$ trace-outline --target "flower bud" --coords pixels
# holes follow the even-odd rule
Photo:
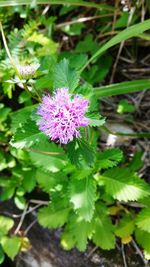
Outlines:
[[[39,65],[40,64],[33,64],[31,65],[19,66],[19,72],[22,77],[22,79],[28,80],[29,79],[33,78],[35,74],[37,69],[38,69]]]

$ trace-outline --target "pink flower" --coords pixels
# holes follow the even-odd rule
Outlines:
[[[85,116],[89,103],[90,102],[79,95],[73,95],[69,94],[69,90],[66,88],[57,89],[53,96],[47,95],[43,97],[41,105],[39,107],[37,113],[42,117],[38,123],[39,129],[43,132],[53,141],[58,142],[61,144],[66,144],[71,141],[72,141],[74,137],[78,138],[80,135],[79,127],[86,127],[89,123],[90,119],[86,118]]]

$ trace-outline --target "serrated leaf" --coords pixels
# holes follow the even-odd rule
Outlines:
[[[75,140],[67,145],[67,150],[68,156],[72,164],[76,165],[78,168],[83,166],[81,165],[83,164],[88,164],[90,166],[94,163],[95,157],[95,153],[91,145],[89,145],[86,141],[82,139],[77,139],[79,140]]]
[[[68,207],[64,207],[61,204],[56,207],[52,205],[50,205],[47,207],[41,208],[38,213],[38,220],[41,225],[45,227],[52,228],[56,228],[62,226],[67,221],[70,209]]]
[[[28,122],[24,124],[19,128],[16,131],[13,137],[10,142],[13,147],[22,149],[23,148],[28,148],[32,146],[34,144],[39,142],[43,142],[43,140],[47,138],[43,133],[44,132],[39,131],[38,127],[36,126],[35,122],[29,119],[28,118]]]
[[[82,139],[78,139],[79,150],[79,154],[83,156],[84,159],[88,165],[92,165],[95,159],[95,153],[92,147],[92,146],[89,145],[86,141]]]
[[[39,185],[42,189],[45,192],[50,193],[50,192],[55,190],[55,187],[57,187],[66,180],[66,176],[65,175],[62,171],[60,172],[55,173],[49,172],[44,172],[39,169],[37,169],[36,174],[36,179]]]
[[[119,223],[116,227],[115,230],[115,234],[119,237],[125,239],[125,238],[130,236],[133,232],[134,231],[134,227],[135,223],[133,219],[130,215],[127,215],[125,216],[121,219]]]
[[[91,223],[84,221],[80,220],[79,218],[74,215],[75,216],[72,216],[65,229],[61,237],[61,243],[65,249],[69,250],[70,249],[74,247],[74,246],[78,248],[79,251],[85,251],[87,244],[88,238],[91,234],[92,232],[92,227]]]
[[[35,174],[35,170],[33,167],[33,170],[31,170],[21,173],[23,174],[23,178],[22,185],[25,190],[25,191],[30,193],[34,188],[36,184]]]
[[[8,233],[9,230],[13,227],[14,223],[14,222],[11,218],[4,216],[1,215],[0,218],[0,235],[4,235]]]
[[[70,194],[70,202],[73,204],[74,208],[81,219],[86,221],[90,221],[92,218],[94,211],[95,207],[96,193],[96,189],[95,182],[93,178],[94,177],[86,177],[86,178],[79,180],[72,179],[70,183],[69,189],[70,191],[69,196]]]
[[[142,159],[143,153],[143,151],[137,151],[134,155],[131,161],[129,162],[128,167],[128,169],[129,167],[131,171],[138,171],[141,167],[142,169],[142,167],[144,163]]]
[[[54,73],[54,88],[61,88],[65,87],[70,89],[70,91],[73,91],[77,86],[79,82],[79,74],[78,72],[74,70],[69,67],[69,61],[65,59],[63,59],[63,60],[59,62],[60,63],[56,65]]]
[[[98,207],[97,207],[95,215],[93,221],[93,234],[92,239],[95,244],[103,249],[108,250],[113,249],[115,246],[115,237],[113,231],[113,225],[112,225],[110,217],[107,215],[106,208],[104,208],[100,203]]]
[[[67,145],[67,151],[68,157],[73,165],[80,166],[79,159],[78,146],[75,140],[71,142]]]
[[[138,243],[139,244],[144,248],[145,252],[149,254],[150,252],[150,233],[147,232],[140,229],[136,229],[135,234],[136,239]]]
[[[134,201],[147,196],[150,195],[150,189],[149,185],[145,183],[142,179],[135,175],[127,168],[117,168],[117,167],[104,172],[101,176],[100,174],[99,180],[103,182],[106,188],[106,193],[110,195],[114,198],[120,201]]]
[[[105,118],[101,116],[98,114],[93,115],[92,112],[91,114],[87,116],[90,120],[89,126],[95,127],[99,127],[103,125],[105,122]]]
[[[136,219],[136,225],[141,229],[150,233],[150,208],[145,208],[143,209],[142,209],[140,213],[138,215]]]
[[[11,128],[14,133],[17,129],[18,128],[22,126],[22,125],[26,123],[26,122],[30,117],[33,111],[36,107],[36,105],[31,105],[33,106],[28,106],[24,108],[20,109],[19,110],[14,112],[10,114],[12,122],[11,124]]]
[[[102,168],[104,169],[111,168],[115,166],[122,160],[123,156],[123,155],[122,151],[116,148],[111,148],[113,149],[108,149],[103,152],[98,153],[96,165],[96,169],[102,169]]]
[[[5,236],[5,237],[2,238],[1,243],[2,247],[4,251],[8,256],[9,257],[10,257],[13,261],[15,257],[18,253],[20,249],[21,245],[21,239],[19,237],[15,236],[14,236],[10,238]]]
[[[32,161],[35,166],[40,168],[44,171],[51,172],[57,172],[61,170],[66,164],[66,157],[62,148],[59,146],[53,143],[48,142],[48,140],[46,140],[42,143],[40,143],[33,146],[29,153],[31,161]]]
[[[54,173],[46,173],[42,171],[39,169],[37,169],[36,174],[36,179],[39,185],[42,189],[45,192],[50,193],[50,191],[54,186],[56,184],[56,180],[54,175],[52,174]]]

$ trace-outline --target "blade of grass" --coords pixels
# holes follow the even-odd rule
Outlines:
[[[112,38],[99,49],[98,50],[86,63],[82,68],[80,71],[82,72],[89,64],[90,63],[99,56],[103,54],[106,50],[117,44],[130,38],[135,37],[147,30],[150,29],[150,19],[149,19],[142,22],[129,27],[122,31]]]
[[[126,136],[133,138],[150,138],[150,133],[148,132],[133,133],[128,133],[116,132],[112,131],[105,126],[100,127],[106,132],[113,135],[118,136],[123,136],[121,137]]]
[[[12,6],[23,5],[32,5],[36,4],[43,5],[41,4],[65,5],[80,6],[99,9],[100,10],[114,10],[114,8],[110,6],[106,5],[93,3],[84,1],[68,0],[38,0],[34,1],[28,0],[0,0],[0,7]]]
[[[142,80],[137,80],[125,82],[118,83],[110,85],[102,86],[103,87],[98,87],[94,88],[95,90],[95,95],[98,97],[107,97],[124,94],[136,92],[141,91],[146,89],[150,89],[150,79],[144,79]]]

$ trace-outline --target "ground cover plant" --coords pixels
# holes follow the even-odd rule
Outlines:
[[[114,249],[118,244],[139,246],[144,264],[148,264],[150,257],[150,189],[148,176],[142,176],[140,171],[144,163],[142,159],[145,152],[137,149],[130,154],[123,145],[102,144],[103,134],[108,135],[112,138],[126,138],[134,140],[147,140],[150,136],[149,127],[143,127],[141,131],[121,128],[117,126],[114,131],[108,121],[107,114],[104,114],[105,104],[110,102],[114,96],[118,96],[117,110],[112,111],[122,117],[126,124],[134,125],[134,113],[138,111],[135,103],[131,103],[124,95],[137,92],[148,93],[150,88],[150,80],[148,76],[128,78],[128,71],[116,76],[117,67],[121,56],[126,64],[130,62],[126,55],[137,57],[138,52],[144,58],[143,43],[149,42],[150,19],[148,19],[150,6],[149,1],[134,1],[130,3],[116,1],[115,7],[111,1],[104,1],[100,4],[96,1],[12,1],[0,1],[0,25],[1,39],[0,62],[1,101],[0,108],[0,207],[9,201],[13,201],[22,214],[19,222],[6,210],[0,214],[0,265],[5,261],[5,254],[13,261],[18,253],[30,249],[31,245],[26,231],[21,231],[24,218],[30,212],[30,208],[37,211],[37,220],[43,227],[53,229],[61,228],[60,244],[66,251],[76,248],[80,251],[85,251],[89,242],[104,250]]]

